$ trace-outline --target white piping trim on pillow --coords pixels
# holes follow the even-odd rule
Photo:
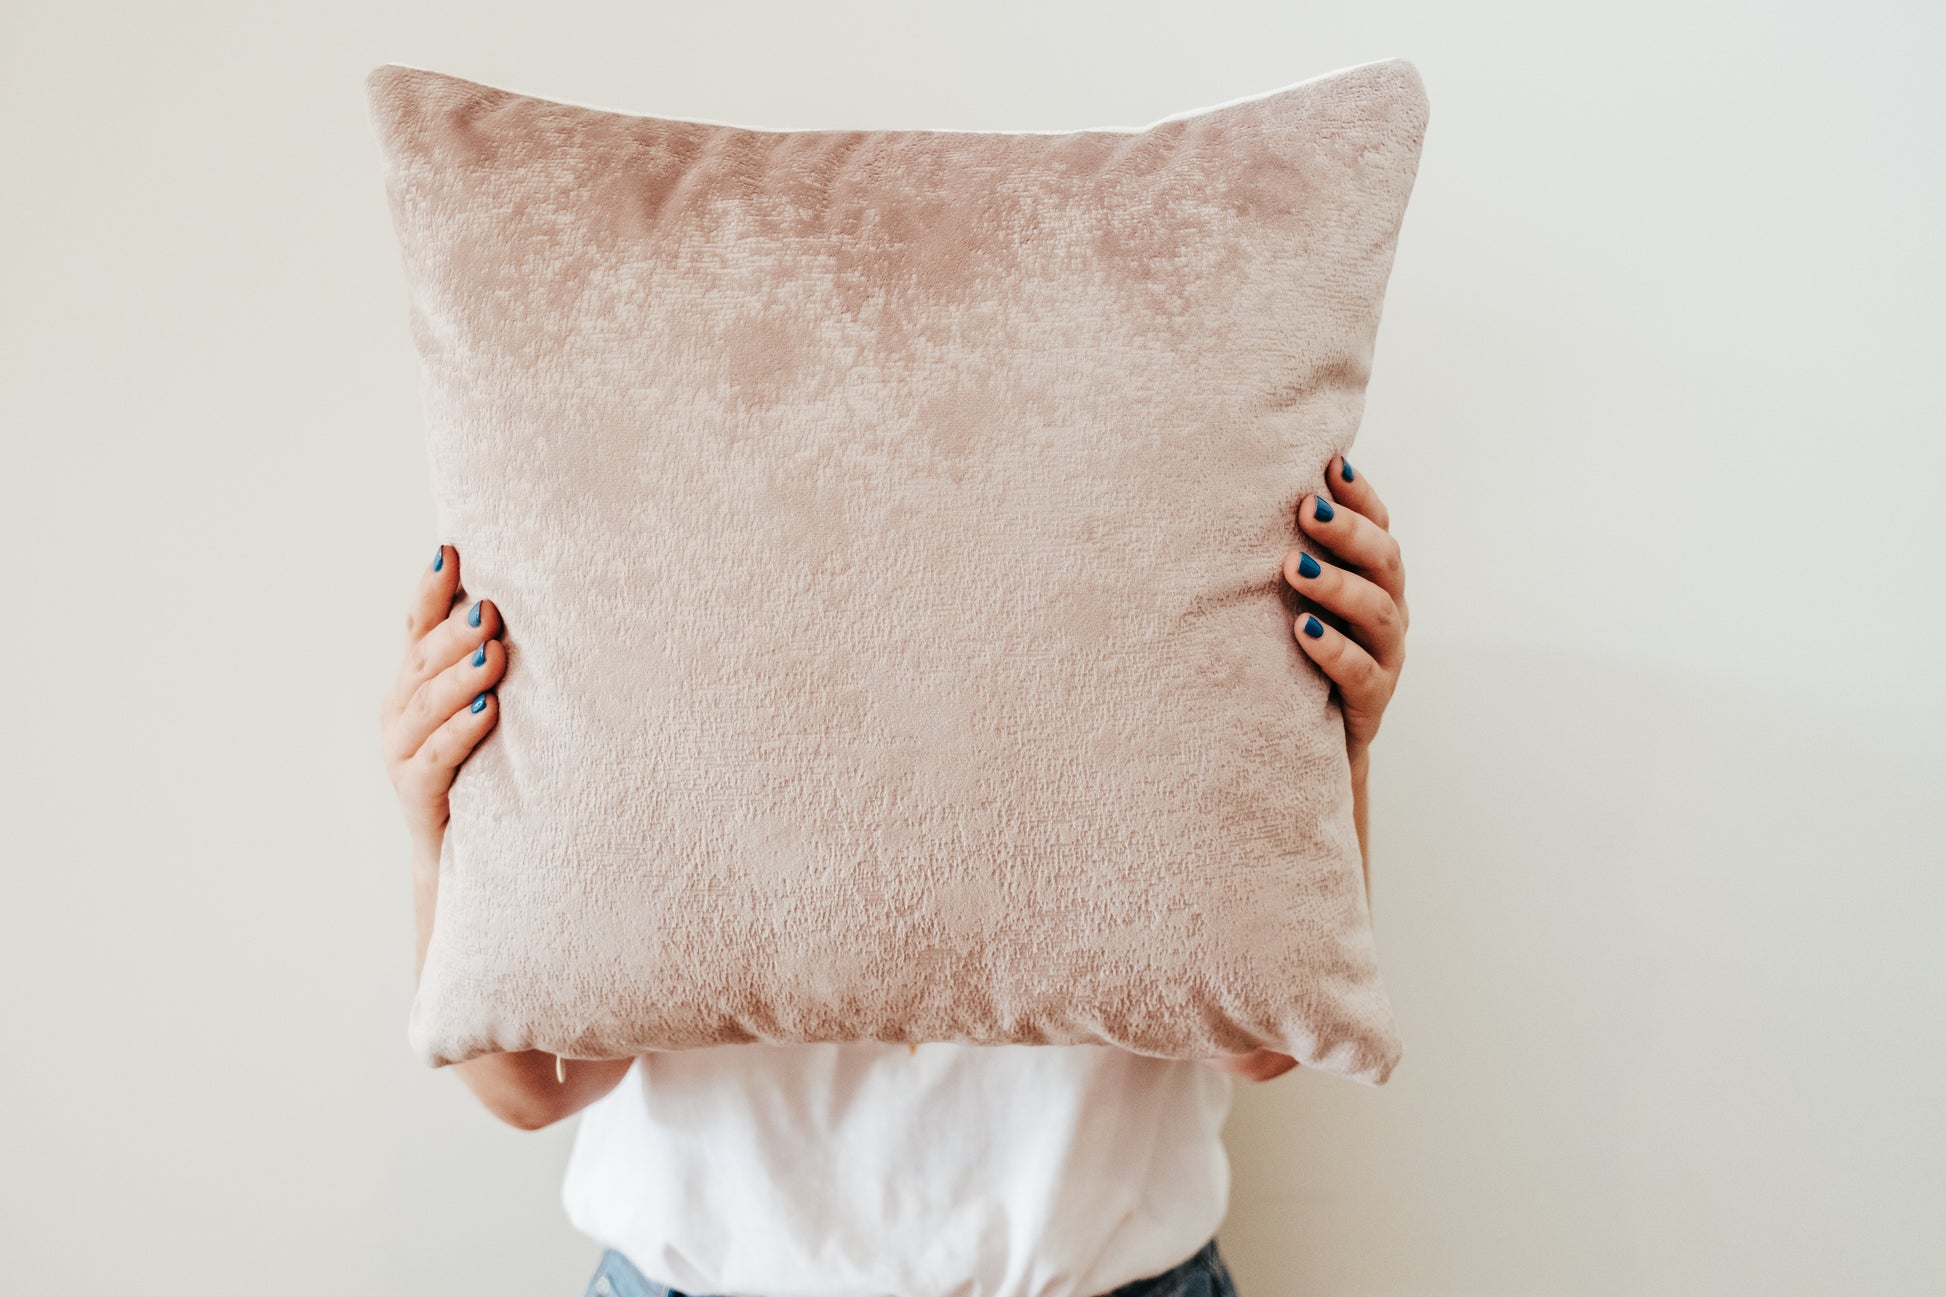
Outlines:
[[[715,119],[620,110],[608,106],[522,90],[503,83],[472,82],[486,88],[500,90],[549,103],[623,116],[775,134],[803,134],[819,132],[868,130],[889,133],[910,131],[970,135],[1060,135],[1080,133],[1140,134],[1169,123],[1274,97],[1308,84],[1341,76],[1361,69],[1406,61],[1399,58],[1384,58],[1348,65],[1270,89],[1174,113],[1140,126],[1108,126],[1027,130],[908,127],[863,128],[851,127],[774,127]],[[439,69],[390,60],[385,65],[464,80],[471,80]]]

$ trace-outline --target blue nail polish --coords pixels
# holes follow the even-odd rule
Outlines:
[[[1354,480],[1355,476],[1352,468],[1348,460],[1341,457],[1341,473],[1342,479],[1346,482],[1350,482]]]
[[[477,649],[472,658],[472,664],[477,667],[484,665],[486,660],[486,646],[484,641]]]
[[[1317,522],[1328,522],[1333,519],[1335,512],[1331,504],[1320,495],[1315,497],[1314,517]]]
[[[476,601],[470,609],[467,618],[469,626],[478,628],[481,624],[481,601]]]
[[[443,570],[444,555],[444,547],[442,544],[437,551],[432,566],[432,571],[437,572]]]
[[[478,713],[484,710],[487,700],[487,693],[482,690],[473,701],[470,708],[471,712]]]
[[[1303,628],[1304,632],[1307,636],[1315,639],[1321,637],[1323,633],[1323,627],[1319,619],[1312,615],[1307,615],[1306,621]]]
[[[1299,576],[1308,579],[1317,577],[1321,571],[1321,566],[1309,554],[1301,554],[1298,566]]]

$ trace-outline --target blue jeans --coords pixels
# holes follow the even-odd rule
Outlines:
[[[1131,1282],[1099,1297],[1237,1297],[1234,1285],[1213,1238],[1189,1258],[1165,1272]],[[604,1252],[586,1290],[585,1297],[689,1297],[643,1276],[623,1255],[611,1249]]]

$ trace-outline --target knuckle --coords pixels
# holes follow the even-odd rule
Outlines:
[[[419,763],[415,754],[414,758],[401,762],[397,768],[393,782],[401,798],[408,801],[423,799],[428,790],[428,769]]]
[[[419,685],[414,691],[408,705],[408,710],[416,721],[423,723],[438,720],[431,689],[432,681],[428,680]]]
[[[425,770],[415,774],[400,794],[402,802],[429,813],[438,807],[443,795],[450,786],[450,782],[442,777],[437,771]]]
[[[450,765],[446,741],[440,736],[436,734],[426,740],[415,755],[412,762],[421,778],[431,778]]]
[[[1362,656],[1354,669],[1360,688],[1376,693],[1382,689],[1386,678],[1385,670],[1377,661],[1369,656]]]
[[[391,769],[391,781],[400,799],[409,802],[417,799],[423,794],[424,770],[416,763],[416,753],[414,758],[410,758],[394,763]]]

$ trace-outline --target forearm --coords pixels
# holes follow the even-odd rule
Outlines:
[[[610,1091],[628,1070],[630,1060],[563,1061],[545,1050],[491,1053],[451,1066],[454,1072],[496,1117],[521,1129],[537,1129],[570,1116]],[[416,938],[415,976],[422,971],[432,929],[438,882],[438,847],[423,839],[413,852],[413,897]]]
[[[1361,746],[1351,751],[1350,762],[1354,819],[1359,846],[1368,909],[1371,901],[1370,878],[1370,858],[1368,828],[1368,801],[1367,790],[1369,766],[1369,748]]]

